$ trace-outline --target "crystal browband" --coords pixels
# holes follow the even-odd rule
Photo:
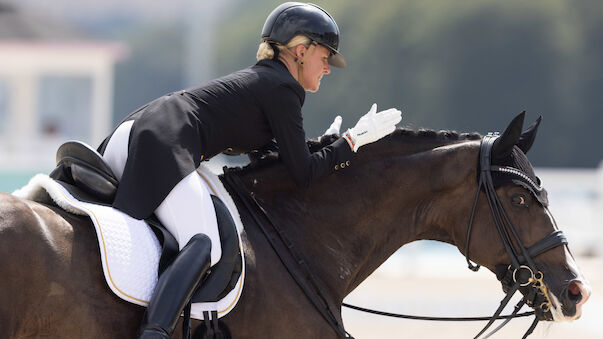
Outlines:
[[[521,171],[515,168],[506,166],[491,166],[491,170],[515,175],[519,177],[523,180],[525,181],[537,191],[539,192],[543,189],[541,186],[536,183],[524,173]]]

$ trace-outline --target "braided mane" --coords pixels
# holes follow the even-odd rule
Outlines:
[[[477,140],[481,139],[481,135],[475,132],[471,133],[460,133],[456,131],[448,130],[440,130],[422,129],[414,130],[406,128],[397,128],[390,136],[397,140],[408,142],[443,141],[473,140]],[[256,152],[248,153],[251,163],[244,167],[244,170],[251,170],[267,166],[278,160],[278,153],[273,144]],[[325,136],[315,139],[311,139],[307,141],[310,152],[315,152],[339,139],[340,135],[335,134]]]
[[[475,132],[471,133],[460,133],[456,131],[448,130],[439,130],[439,131],[428,129],[424,129],[414,130],[406,128],[398,128],[390,135],[396,139],[404,139],[409,142],[413,139],[418,142],[429,140],[451,141],[462,140],[479,140],[482,136],[478,133]],[[340,135],[330,135],[317,139],[308,140],[308,146],[311,152],[316,151],[324,147],[329,145],[340,137]]]

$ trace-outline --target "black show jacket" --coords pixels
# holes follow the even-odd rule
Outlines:
[[[202,160],[206,160],[221,152],[244,153],[257,149],[275,139],[279,149],[279,155],[297,184],[303,187],[307,186],[315,179],[337,170],[339,164],[349,161],[353,153],[343,137],[317,152],[311,154],[307,147],[301,111],[305,96],[304,90],[280,61],[262,60],[253,66],[212,81],[204,85],[165,95],[149,103],[126,117],[124,121],[134,120],[129,139],[128,158],[116,195],[113,206],[138,219],[149,217],[178,182],[197,168]],[[103,153],[110,136],[99,147],[99,152]]]

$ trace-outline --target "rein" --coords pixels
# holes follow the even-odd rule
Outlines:
[[[506,293],[498,308],[491,317],[432,317],[397,314],[378,311],[343,303],[342,306],[368,313],[405,319],[439,321],[489,321],[486,325],[473,339],[479,338],[496,320],[505,319],[501,324],[483,337],[483,339],[490,337],[508,323],[511,319],[535,315],[535,319],[524,335],[524,339],[533,332],[543,314],[549,311],[552,305],[547,293],[547,289],[543,281],[544,275],[535,265],[533,258],[555,247],[567,244],[567,239],[560,230],[556,230],[529,248],[524,247],[516,231],[507,215],[495,189],[492,178],[492,172],[502,172],[516,176],[533,187],[537,191],[543,190],[519,169],[491,165],[491,150],[499,134],[488,134],[482,140],[480,147],[480,174],[478,187],[467,230],[465,253],[468,266],[472,271],[476,271],[481,267],[472,263],[469,258],[469,244],[477,205],[482,189],[486,196],[493,219],[502,242],[511,260],[506,272],[500,280]],[[249,192],[236,174],[229,172],[225,167],[224,174],[225,181],[243,203],[289,273],[316,308],[341,338],[353,338],[344,328],[343,324],[331,309],[316,279],[309,267],[278,225],[273,222],[267,213],[254,196],[253,192]],[[520,287],[531,286],[531,290],[515,306],[513,311],[509,316],[500,314]],[[535,311],[517,313],[525,304],[534,307]],[[267,220],[269,227],[264,225],[255,211],[261,212],[263,218]],[[511,235],[518,245],[519,251],[514,248]]]
[[[317,279],[312,273],[308,265],[287,237],[284,232],[278,225],[273,222],[267,213],[259,203],[252,192],[247,191],[240,179],[236,174],[229,173],[225,167],[224,172],[224,177],[226,182],[244,204],[252,217],[291,276],[302,290],[306,296],[334,330],[340,338],[353,338],[345,329],[343,324],[331,309],[318,283]],[[255,211],[260,211],[265,219],[268,221],[268,228],[259,218]]]

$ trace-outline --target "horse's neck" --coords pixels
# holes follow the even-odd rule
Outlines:
[[[355,253],[356,274],[349,282],[346,294],[350,292],[373,272],[388,258],[403,245],[416,240],[434,240],[449,243],[453,245],[462,245],[466,222],[470,212],[476,185],[475,176],[479,144],[475,142],[469,142],[439,147],[431,150],[409,155],[371,163],[367,169],[367,173],[373,173],[375,180],[370,185],[379,184],[374,203],[367,203],[358,210],[364,212],[356,215],[357,221],[354,227],[349,230],[360,241],[366,240],[372,246],[361,253]]]
[[[464,183],[474,179],[476,156],[476,144],[471,142],[441,147],[418,153],[387,158],[380,161],[373,158],[369,161],[358,160],[342,175],[335,175],[320,181],[307,190],[301,191],[258,193],[268,206],[275,219],[309,261],[315,273],[335,296],[342,299],[366,278],[402,245],[418,239],[431,239],[453,243],[457,233],[450,221],[456,219],[455,211],[444,210],[448,196],[461,197],[467,194]]]

